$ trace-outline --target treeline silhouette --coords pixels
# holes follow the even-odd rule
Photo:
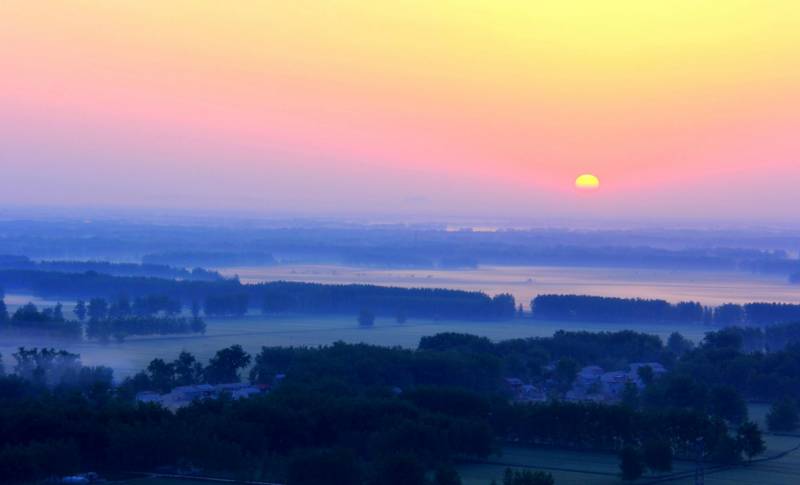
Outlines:
[[[514,297],[507,294],[492,297],[480,292],[444,289],[386,287],[371,285],[334,285],[294,282],[274,282],[255,284],[243,284],[235,279],[216,281],[195,281],[142,277],[118,277],[96,273],[82,273],[78,274],[24,270],[0,270],[0,285],[11,291],[30,292],[35,295],[53,298],[116,298],[119,294],[133,298],[154,295],[163,295],[181,301],[184,305],[202,301],[209,315],[242,315],[246,309],[259,309],[267,313],[356,314],[365,308],[379,315],[418,317],[473,319],[500,319],[513,317],[516,311]]]
[[[40,336],[67,338],[80,338],[83,332],[82,325],[76,321],[67,320],[64,315],[62,305],[58,304],[53,307],[45,308],[40,311],[36,305],[29,303],[17,309],[14,313],[10,315],[3,299],[0,297],[0,333],[25,333],[33,331]]]
[[[181,312],[180,301],[176,309],[174,301],[164,297],[153,296],[145,298],[137,298],[133,305],[124,297],[110,303],[102,298],[94,298],[87,304],[80,299],[73,311],[77,320],[68,319],[63,315],[63,306],[59,303],[52,307],[45,307],[40,310],[35,304],[29,303],[20,307],[10,316],[3,299],[0,299],[0,333],[9,333],[75,339],[81,339],[84,335],[91,340],[109,341],[112,337],[120,342],[129,336],[140,335],[155,335],[193,333],[204,333],[207,326],[194,307],[192,318],[180,317],[176,315]]]
[[[664,377],[648,385],[666,398],[613,405],[554,402],[531,404],[512,403],[502,395],[503,371],[496,361],[524,350],[522,340],[494,343],[477,337],[452,334],[432,337],[416,350],[339,343],[317,348],[263,348],[255,357],[250,375],[252,382],[270,387],[270,392],[250,399],[199,400],[174,413],[153,404],[134,404],[131,394],[142,387],[162,392],[184,383],[237,381],[252,357],[236,345],[219,351],[204,365],[186,351],[172,362],[158,359],[118,388],[111,387],[111,372],[103,368],[84,368],[73,353],[21,349],[14,357],[13,375],[0,378],[0,482],[20,483],[92,469],[104,473],[135,470],[144,472],[190,464],[207,474],[301,485],[328,483],[339,485],[452,485],[457,476],[452,464],[460,459],[485,459],[505,442],[607,451],[650,450],[655,446],[667,452],[662,460],[647,460],[648,466],[669,470],[673,457],[694,457],[694,443],[702,437],[708,462],[735,463],[764,451],[759,429],[750,422],[730,419],[726,409],[708,405],[690,390],[703,389],[700,375],[681,387],[683,370],[674,384]],[[712,338],[703,347],[683,353],[689,364],[720,351],[720,339]],[[602,345],[612,339],[633,340],[647,337],[575,334],[568,339]],[[724,347],[732,359],[742,357],[741,351]],[[577,358],[590,359],[580,348],[570,350]]]
[[[626,322],[635,323],[686,323],[722,326],[753,325],[768,325],[796,321],[800,321],[800,305],[796,304],[755,302],[742,305],[730,303],[714,307],[705,307],[697,302],[681,302],[674,304],[658,299],[623,298],[580,295],[556,295],[551,294],[536,296],[531,302],[531,310],[534,318],[539,319],[574,321]]]
[[[222,280],[222,276],[217,271],[211,271],[198,267],[188,270],[183,267],[173,267],[168,265],[147,263],[142,264],[132,263],[115,263],[103,261],[35,261],[25,256],[0,255],[0,270],[22,270],[53,271],[69,273],[78,273],[93,272],[115,276],[136,276],[206,281]]]

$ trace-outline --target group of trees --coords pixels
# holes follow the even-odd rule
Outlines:
[[[35,304],[29,303],[17,309],[14,313],[10,315],[3,299],[0,298],[0,332],[7,331],[18,332],[35,332],[41,335],[69,338],[80,338],[82,334],[82,327],[78,322],[66,320],[63,314],[63,306],[59,303],[52,307],[45,307],[40,310]]]
[[[174,387],[207,383],[214,384],[240,382],[241,378],[241,371],[250,365],[252,358],[239,344],[219,350],[209,361],[205,366],[191,353],[184,351],[171,363],[159,358],[152,360],[146,369],[124,380],[120,386],[120,392],[126,396],[130,397],[141,391],[155,391],[161,393],[169,393]]]
[[[678,379],[697,384],[693,395],[704,395],[706,390],[718,386],[734,389],[746,399],[773,402],[788,398],[793,399],[800,397],[800,344],[790,344],[779,350],[766,353],[759,349],[744,348],[741,329],[728,328],[713,332],[708,332],[703,342],[695,348],[684,353],[674,365],[669,379],[665,380],[665,384]]]
[[[714,307],[705,307],[697,302],[681,302],[674,304],[657,299],[623,298],[580,295],[550,295],[537,295],[531,302],[531,309],[533,318],[559,320],[647,323],[691,323],[722,326],[750,325],[759,326],[800,321],[800,304],[769,303],[754,302],[742,305],[729,303]]]
[[[553,363],[559,363],[558,367],[564,371],[566,384],[569,385],[580,367],[587,365],[599,365],[607,369],[624,369],[631,362],[659,362],[667,366],[677,358],[676,350],[663,344],[658,336],[631,331],[605,332],[580,332],[557,331],[550,337],[537,337],[493,342],[487,338],[457,333],[442,333],[420,339],[419,349],[441,353],[456,353],[460,355],[480,355],[484,360],[494,360],[499,376],[513,376],[528,381],[537,381],[547,377],[546,368]]]
[[[31,389],[24,377],[0,377],[0,483],[25,483],[88,469],[102,472],[147,470],[181,464],[199,467],[207,472],[233,473],[237,478],[275,481],[295,485],[452,485],[460,483],[452,465],[457,457],[485,458],[492,450],[492,434],[483,409],[453,412],[446,408],[435,408],[436,399],[396,395],[379,389],[350,392],[331,383],[318,386],[283,385],[267,395],[238,401],[224,399],[197,402],[174,413],[153,405],[136,404],[108,388],[103,392],[89,392],[85,389]],[[182,354],[174,364],[179,376],[196,372],[196,362]],[[223,366],[232,349],[223,349],[206,367]],[[161,364],[153,361],[149,373]],[[235,351],[234,362],[244,354]]]
[[[500,435],[515,442],[527,444],[620,452],[624,458],[632,450],[642,454],[644,467],[656,472],[670,471],[674,456],[693,460],[696,450],[695,445],[698,440],[704,440],[708,460],[716,462],[735,463],[746,457],[750,458],[764,451],[761,433],[753,423],[745,421],[731,428],[729,422],[716,416],[678,408],[645,409],[635,410],[623,405],[613,406],[591,403],[553,402],[495,407],[492,411],[495,431]]]
[[[209,271],[199,267],[189,270],[182,267],[174,267],[161,264],[146,263],[142,264],[132,263],[115,263],[103,261],[35,261],[25,256],[0,255],[0,270],[21,270],[54,271],[68,273],[82,273],[91,272],[117,276],[136,276],[209,281],[221,280],[222,276],[217,271]]]
[[[98,321],[102,320],[135,317],[167,316],[172,317],[178,315],[182,312],[183,306],[181,301],[164,294],[153,294],[137,297],[131,301],[126,295],[111,299],[100,297],[91,299],[88,303],[81,299],[76,302],[74,312],[79,321],[84,321],[87,317],[91,320]]]
[[[11,376],[0,387],[0,400],[8,397],[6,393],[13,394],[27,387],[31,390],[41,391],[49,389],[92,391],[99,389],[106,391],[111,389],[113,373],[110,368],[103,366],[92,367],[83,365],[80,360],[79,355],[60,350],[49,348],[32,348],[20,347],[12,356],[14,363]],[[4,366],[0,365],[0,376],[4,376]],[[2,364],[2,356],[0,356],[0,364]],[[27,391],[22,394],[28,395]]]
[[[122,297],[110,302],[103,298],[93,298],[87,303],[82,300],[78,301],[73,311],[77,320],[66,319],[63,310],[63,306],[59,303],[52,307],[45,307],[40,310],[35,304],[29,303],[20,307],[10,315],[3,299],[0,297],[0,331],[11,331],[19,333],[35,333],[40,336],[61,337],[80,339],[85,334],[87,338],[106,341],[112,338],[119,340],[131,335],[142,335],[192,333],[203,333],[206,327],[205,323],[199,316],[199,311],[193,311],[192,318],[175,316],[183,310],[180,302],[164,296],[156,295],[136,298],[132,304],[127,298]]]
[[[740,337],[732,331],[711,332],[701,344],[695,347],[675,333],[664,346],[657,337],[631,332],[560,332],[549,338],[520,339],[494,343],[484,338],[460,334],[442,334],[422,339],[417,350],[342,343],[314,348],[265,347],[253,357],[237,345],[219,351],[205,364],[186,351],[172,361],[155,359],[143,371],[126,380],[116,389],[110,388],[110,371],[76,367],[77,355],[54,351],[20,350],[15,356],[14,376],[0,378],[0,465],[15,462],[11,477],[33,479],[68,467],[46,461],[52,452],[66,453],[77,467],[104,470],[149,470],[163,465],[190,464],[209,471],[234,472],[241,478],[281,481],[290,485],[319,484],[457,484],[453,463],[460,458],[483,459],[502,442],[620,452],[622,475],[631,479],[649,470],[655,473],[668,471],[674,458],[693,458],[698,440],[703,440],[707,461],[733,464],[764,452],[759,429],[748,421],[743,397],[753,397],[748,376],[762,374],[768,379],[796,379],[800,372],[800,351],[792,347],[770,354],[742,351]],[[662,361],[672,369],[666,376],[646,378],[643,391],[629,385],[621,405],[555,402],[525,404],[508,401],[503,378],[512,370],[527,369],[531,378],[572,380],[579,366],[605,358],[609,364],[637,361]],[[248,369],[251,382],[272,385],[280,374],[282,384],[267,395],[239,401],[219,400],[197,402],[172,414],[155,406],[131,404],[135,393],[146,389],[163,393],[185,384],[238,382]],[[769,419],[771,429],[792,429],[799,419],[795,402],[800,388],[777,386]],[[512,485],[550,483],[548,474],[508,472],[502,481]]]
[[[293,282],[272,282],[256,284],[243,284],[236,279],[211,281],[177,280],[146,277],[119,277],[96,273],[71,273],[25,270],[0,270],[0,284],[10,289],[28,292],[45,297],[84,299],[97,297],[112,299],[120,295],[127,295],[133,298],[161,295],[183,303],[202,302],[207,315],[242,315],[254,306],[266,313],[356,314],[362,309],[368,309],[378,315],[394,316],[402,314],[408,317],[476,319],[497,319],[512,318],[516,313],[516,305],[512,296],[505,294],[492,297],[480,292],[444,289],[387,287],[371,285],[333,285]]]

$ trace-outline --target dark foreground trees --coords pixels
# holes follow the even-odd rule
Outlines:
[[[773,404],[767,416],[767,423],[770,431],[787,432],[794,431],[800,423],[800,413],[796,401],[786,398]]]

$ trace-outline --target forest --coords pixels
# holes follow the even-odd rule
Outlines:
[[[624,298],[581,295],[550,295],[537,295],[530,303],[532,318],[554,320],[647,323],[687,323],[711,325],[720,327],[733,326],[760,326],[800,321],[800,304],[755,302],[742,305],[730,303],[714,307],[704,306],[697,302],[688,301],[673,303],[658,299]]]
[[[776,428],[797,426],[796,400],[800,395],[790,362],[800,362],[800,348],[792,347],[768,356],[742,350],[740,340],[726,332],[712,333],[695,349],[677,335],[664,345],[659,338],[630,332],[596,333],[560,333],[549,339],[527,339],[492,343],[484,338],[461,334],[442,334],[423,339],[416,350],[339,343],[317,348],[265,348],[252,357],[238,346],[222,349],[205,364],[184,351],[172,361],[155,359],[145,370],[115,386],[108,368],[82,366],[78,355],[50,349],[21,349],[12,356],[14,365],[0,381],[0,465],[5,483],[16,483],[88,469],[142,471],[178,466],[195,468],[212,475],[279,481],[288,485],[359,484],[450,485],[460,483],[453,466],[462,460],[483,460],[499,450],[505,442],[619,453],[622,476],[633,479],[645,471],[667,472],[675,459],[693,457],[695,440],[703,438],[708,462],[739,463],[765,451],[760,429],[748,420],[745,401],[755,390],[724,375],[734,361],[761,380],[787,381],[767,397],[774,403],[769,423]],[[520,366],[520,357],[538,355],[535,361],[560,363],[552,370],[540,366],[537,375],[575,380],[574,368],[560,362],[592,362],[614,341],[619,363],[659,356],[670,368],[669,374],[650,381],[640,393],[629,391],[621,403],[614,405],[556,400],[523,404],[509,400],[504,382]],[[179,385],[236,381],[246,377],[270,390],[265,394],[241,400],[219,399],[198,401],[173,412],[153,404],[136,403],[132,398],[141,390],[165,392]],[[781,366],[764,363],[770,357],[782,361]],[[535,383],[534,372],[524,378]]]
[[[208,315],[242,315],[249,309],[259,309],[267,313],[356,314],[365,308],[379,315],[395,316],[401,313],[409,317],[452,318],[476,320],[513,318],[517,310],[513,296],[505,294],[492,297],[484,293],[446,289],[407,288],[352,284],[341,285],[276,281],[257,284],[243,284],[235,279],[212,281],[177,280],[147,277],[121,277],[95,273],[71,273],[25,270],[0,270],[0,286],[9,291],[27,292],[42,297],[70,299],[117,298],[121,295],[132,298],[162,295],[189,305],[195,302],[204,302]]]

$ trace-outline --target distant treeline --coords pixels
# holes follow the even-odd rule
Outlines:
[[[800,321],[795,322],[775,324],[764,327],[743,327],[735,326],[727,327],[719,332],[725,332],[725,334],[741,340],[741,347],[744,351],[751,352],[774,352],[781,351],[790,346],[797,346],[800,342]]]
[[[187,266],[237,266],[278,264],[278,259],[297,262],[324,262],[383,267],[460,269],[476,267],[480,264],[510,265],[658,268],[693,270],[718,270],[786,274],[800,272],[800,260],[791,258],[785,251],[768,251],[752,249],[722,248],[703,248],[669,249],[643,246],[633,247],[623,245],[605,246],[585,246],[525,244],[513,243],[513,237],[507,236],[508,242],[498,235],[498,240],[489,243],[477,244],[469,242],[468,236],[451,234],[448,240],[422,242],[418,241],[402,244],[386,242],[372,245],[321,242],[302,242],[290,247],[281,243],[270,246],[270,252],[248,250],[192,251],[169,251],[146,254],[142,260],[147,263]]]
[[[33,331],[41,336],[68,338],[80,338],[83,331],[80,322],[67,320],[63,314],[62,304],[58,304],[53,307],[39,310],[36,305],[30,303],[19,308],[10,315],[3,299],[0,297],[0,333],[25,333]]]
[[[204,322],[193,307],[193,318],[179,317],[175,315],[182,310],[178,301],[177,311],[173,302],[166,301],[167,306],[154,310],[153,303],[163,299],[157,297],[137,299],[132,306],[124,297],[110,304],[105,299],[93,299],[87,304],[79,300],[74,310],[77,320],[66,319],[60,302],[53,307],[45,307],[40,310],[35,304],[29,303],[18,308],[13,314],[9,314],[3,299],[0,297],[0,334],[7,333],[75,339],[80,339],[85,334],[87,338],[106,341],[112,338],[120,341],[129,336],[136,335],[154,335],[192,333],[203,333],[206,327]]]
[[[692,323],[722,326],[753,325],[768,325],[796,321],[800,321],[800,305],[794,304],[757,302],[745,304],[726,304],[715,307],[705,307],[697,302],[681,302],[674,304],[658,299],[623,298],[580,295],[539,295],[530,302],[533,318],[559,320],[646,323]]]
[[[243,284],[237,280],[193,281],[143,277],[118,277],[95,273],[76,274],[25,270],[0,270],[0,286],[9,291],[29,292],[42,297],[79,299],[99,297],[113,299],[122,294],[132,298],[154,295],[162,295],[181,301],[184,305],[202,301],[207,315],[241,315],[248,309],[258,309],[268,313],[356,314],[365,308],[378,315],[417,317],[472,319],[497,319],[514,317],[516,311],[514,297],[506,294],[491,297],[483,293],[445,289],[405,288],[368,285],[334,285],[294,282],[273,282],[257,284]]]
[[[69,273],[78,273],[93,272],[116,276],[136,276],[208,281],[222,280],[222,276],[215,271],[209,271],[199,267],[189,270],[182,267],[173,267],[161,264],[114,263],[103,261],[36,261],[24,256],[0,255],[0,270],[22,270],[53,271]]]

